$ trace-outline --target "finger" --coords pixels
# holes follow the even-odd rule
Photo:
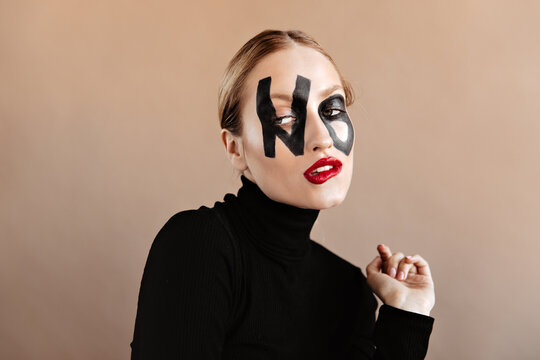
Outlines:
[[[375,257],[373,261],[370,262],[366,268],[366,272],[369,277],[371,274],[378,273],[381,271],[382,259],[378,256],[376,257]]]
[[[382,260],[383,261],[382,266],[382,271],[387,274],[388,266],[388,260],[392,255],[391,251],[389,247],[383,244],[377,245],[377,249]]]
[[[405,261],[414,265],[419,275],[426,275],[431,277],[431,273],[429,265],[427,261],[419,255],[412,255],[414,256],[409,256],[405,258]]]
[[[377,249],[383,261],[387,261],[392,255],[392,254],[389,247],[383,244],[381,244],[377,246]]]
[[[408,274],[411,273],[416,272],[414,264],[407,261],[408,257],[404,257],[399,263],[398,265],[396,279],[402,281],[406,279],[407,279]]]
[[[399,264],[404,257],[405,257],[403,253],[399,252],[395,252],[388,260],[386,266],[386,273],[390,276],[394,278],[396,277],[397,273],[397,269]]]

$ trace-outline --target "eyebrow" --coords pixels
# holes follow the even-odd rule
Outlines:
[[[320,97],[325,98],[337,90],[341,90],[344,91],[343,87],[339,83],[334,85],[320,91],[319,93]],[[271,100],[272,99],[280,99],[282,100],[291,102],[292,100],[292,94],[276,93],[270,95]]]
[[[324,89],[319,93],[320,97],[325,98],[336,91],[336,90],[340,90],[344,91],[343,85],[337,84],[325,89]]]

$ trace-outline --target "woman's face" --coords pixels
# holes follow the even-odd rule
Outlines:
[[[354,132],[345,107],[345,96],[339,75],[330,61],[316,50],[302,46],[294,46],[268,55],[262,59],[250,73],[246,81],[242,98],[241,116],[243,129],[239,139],[245,163],[243,174],[259,186],[268,197],[276,201],[302,208],[319,209],[329,208],[340,204],[346,196],[352,177]]]

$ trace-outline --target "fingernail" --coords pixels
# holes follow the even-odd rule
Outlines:
[[[403,280],[405,277],[405,275],[403,271],[400,271],[398,274],[398,280]]]
[[[389,276],[392,276],[390,277],[395,278],[396,274],[396,270],[395,268],[391,268],[389,272]]]

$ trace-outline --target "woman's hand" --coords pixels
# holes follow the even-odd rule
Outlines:
[[[428,315],[433,307],[435,302],[434,286],[429,266],[427,262],[420,255],[406,256],[401,252],[392,253],[388,247],[384,245],[379,245],[377,249],[380,255],[375,258],[367,267],[367,282],[371,289],[385,304],[404,310],[418,313]]]

